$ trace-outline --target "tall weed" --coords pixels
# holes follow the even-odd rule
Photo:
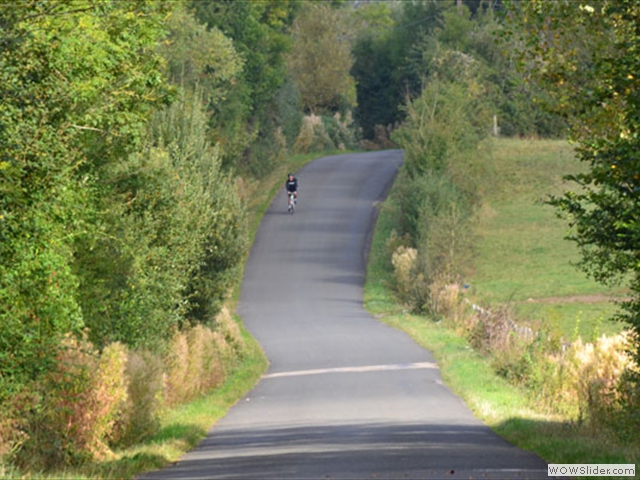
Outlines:
[[[148,351],[129,351],[127,358],[126,374],[127,386],[127,398],[118,418],[115,428],[112,443],[120,447],[131,445],[151,435],[157,431],[160,425],[160,416],[164,403],[164,370],[161,357]]]

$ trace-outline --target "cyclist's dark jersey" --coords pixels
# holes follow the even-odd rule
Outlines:
[[[288,192],[296,192],[297,190],[298,183],[296,177],[295,179],[295,176],[293,180],[287,180],[286,183],[286,188]]]

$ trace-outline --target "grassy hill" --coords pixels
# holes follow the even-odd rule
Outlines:
[[[614,300],[624,297],[624,290],[607,288],[586,277],[575,265],[579,258],[576,244],[565,239],[568,232],[568,221],[557,217],[553,208],[543,202],[548,196],[576,186],[563,182],[563,175],[578,172],[582,166],[575,158],[571,147],[566,141],[503,139],[491,141],[492,155],[485,183],[485,202],[479,225],[479,239],[474,276],[468,280],[474,294],[483,301],[494,306],[509,306],[519,320],[545,324],[559,330],[566,339],[573,339],[577,333],[587,341],[602,333],[613,333],[621,330],[622,324],[609,320],[616,310]]]

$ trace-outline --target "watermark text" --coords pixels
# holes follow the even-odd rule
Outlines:
[[[635,464],[548,464],[548,476],[553,476],[557,477],[566,476],[608,476],[635,477]]]

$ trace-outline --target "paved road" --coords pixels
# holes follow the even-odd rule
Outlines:
[[[227,478],[232,479],[365,479],[548,478],[546,464],[536,456],[511,446],[474,418],[464,404],[444,386],[432,356],[405,335],[376,321],[362,307],[366,247],[374,218],[375,204],[383,197],[401,162],[400,150],[326,157],[315,161],[298,172],[300,197],[295,215],[287,214],[284,193],[278,195],[263,219],[245,273],[238,310],[250,332],[258,339],[270,360],[270,368],[259,384],[218,423],[201,445],[172,467],[143,477],[150,480]]]

